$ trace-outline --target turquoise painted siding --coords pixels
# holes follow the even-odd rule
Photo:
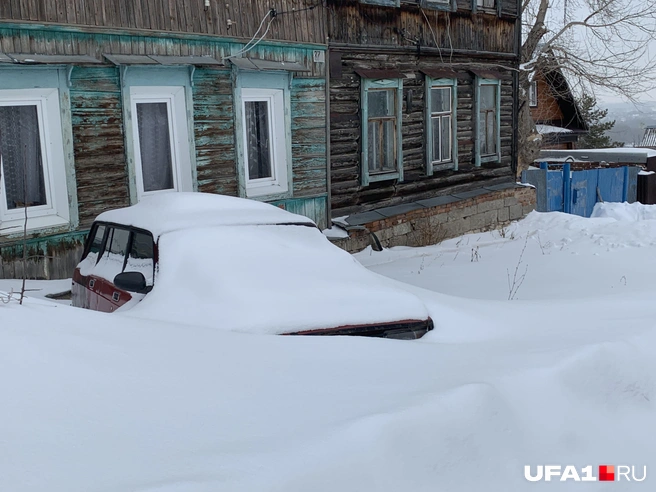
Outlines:
[[[197,161],[198,191],[236,196],[238,193],[235,160],[234,106],[232,93],[231,70],[199,69],[195,71],[193,92],[195,130]]]
[[[322,197],[303,198],[299,198],[280,200],[272,203],[290,212],[311,218],[317,225],[322,230],[328,227],[327,224],[327,196],[320,196]]]
[[[120,81],[119,70],[115,67],[75,67],[71,75],[71,107],[73,128],[75,165],[76,173],[80,223],[81,228],[87,228],[98,214],[107,209],[123,207],[129,204],[128,178],[126,168]]]
[[[70,74],[70,100],[62,108],[70,112],[67,132],[71,133],[74,176],[72,204],[77,202],[72,223],[76,230],[64,235],[51,236],[52,231],[37,231],[39,246],[31,249],[38,258],[32,261],[31,276],[56,278],[70,276],[81,251],[81,239],[96,216],[105,210],[129,205],[133,194],[127,160],[129,140],[126,136],[123,78],[120,69],[106,62],[98,65],[74,66]],[[287,121],[291,178],[290,189],[285,199],[272,202],[293,212],[308,216],[322,227],[326,227],[327,207],[325,64],[313,62],[313,49],[325,50],[325,46],[308,46],[262,42],[249,55],[274,61],[295,61],[308,67],[311,71],[302,73],[276,72],[284,75],[289,99]],[[199,191],[239,196],[236,135],[238,131],[235,113],[235,85],[240,73],[226,60],[226,67],[196,67],[192,80],[185,83],[189,96],[187,103],[193,136],[192,150],[196,166],[195,184]],[[15,52],[49,54],[91,54],[102,60],[102,53],[181,55],[209,55],[219,59],[242,48],[244,43],[233,40],[198,35],[125,33],[115,31],[93,32],[60,26],[8,26],[0,20],[0,52]],[[15,243],[5,236],[0,236],[0,277],[10,277],[20,270]],[[7,70],[18,68],[0,65],[0,80],[6,80]],[[152,85],[167,85],[162,79],[146,77]],[[24,66],[22,70],[37,74],[40,67]],[[150,73],[147,67],[127,69],[136,72]],[[260,72],[257,78],[268,80],[267,72]],[[45,259],[49,253],[63,260]],[[68,66],[62,64],[62,73],[68,75]],[[241,72],[242,76],[258,72]]]
[[[327,193],[326,142],[325,79],[293,78],[292,82],[291,97],[291,125],[292,147],[293,189],[294,197],[319,195]]]

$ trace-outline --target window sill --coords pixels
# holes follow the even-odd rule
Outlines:
[[[392,180],[399,179],[400,174],[397,170],[392,172],[381,173],[373,174],[369,174],[368,178],[370,183],[373,182]]]
[[[246,187],[246,198],[261,200],[268,200],[289,198],[290,194],[287,187],[276,184],[275,185],[255,187]]]
[[[483,156],[479,159],[481,164],[486,163],[496,163],[500,162],[500,157],[498,154],[494,154],[496,155]]]
[[[28,216],[27,230],[28,234],[38,230],[49,229],[71,225],[69,219],[56,215],[47,215],[49,216],[44,216],[29,218]],[[0,236],[15,236],[23,234],[24,223],[24,219],[13,219],[0,222]]]
[[[456,164],[452,161],[448,161],[450,162],[435,162],[432,164],[432,168],[433,172],[440,171],[449,170],[453,170],[456,168]]]

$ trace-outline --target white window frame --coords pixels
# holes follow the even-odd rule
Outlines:
[[[457,116],[457,79],[445,79],[447,78],[436,79],[426,76],[426,94],[425,98],[426,102],[425,112],[426,116],[425,126],[426,130],[426,173],[429,177],[435,171],[451,169],[458,170]],[[433,116],[432,111],[432,89],[439,89],[448,88],[451,92],[451,126],[450,130],[451,150],[451,159],[440,161],[436,160],[433,154],[433,138],[434,140],[432,121]]]
[[[189,142],[189,134],[184,86],[132,86],[129,88],[130,94],[130,105],[132,117],[132,129],[137,196],[138,200],[146,196],[164,192],[179,191],[193,191],[193,181]],[[137,103],[167,103],[173,173],[173,188],[146,192],[144,186],[138,125]]]
[[[64,147],[59,96],[59,88],[40,88],[38,89],[16,89],[0,90],[0,106],[36,106],[39,126],[46,204],[27,208],[28,214],[27,231],[66,225],[70,225],[70,220]],[[23,228],[25,219],[25,209],[21,207],[13,210],[8,210],[4,180],[4,171],[0,180],[0,235],[17,234]]]
[[[241,118],[243,153],[243,163],[246,193],[246,197],[256,197],[286,193],[289,189],[288,162],[286,139],[284,89],[262,88],[241,88]],[[272,177],[267,178],[251,179],[249,175],[249,169],[247,147],[246,102],[267,102],[269,121],[269,131],[272,172]]]
[[[529,88],[529,107],[537,107],[538,105],[538,90],[537,81],[533,79],[530,83]]]

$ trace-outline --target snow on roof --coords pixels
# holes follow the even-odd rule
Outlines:
[[[183,229],[210,226],[261,225],[297,223],[306,224],[314,224],[309,218],[288,212],[276,206],[253,200],[214,194],[190,192],[163,192],[143,198],[137,205],[105,212],[98,216],[97,221],[113,222],[141,228],[151,231],[155,237],[167,232]]]
[[[600,153],[614,153],[637,154],[645,155],[648,157],[656,157],[656,149],[633,147],[619,147],[617,148],[611,148],[589,149],[581,149],[577,152]]]
[[[656,127],[652,126],[645,127],[645,132],[643,138],[641,142],[641,146],[656,146]]]
[[[656,157],[656,150],[647,148],[624,147],[614,148],[561,150],[553,149],[544,149],[540,151],[539,158],[535,161],[545,161],[556,162],[560,159],[570,159],[577,162],[592,162],[603,161],[634,164],[646,163],[649,158]]]
[[[335,246],[315,227],[273,225],[269,226],[213,227],[176,231],[163,235],[159,241],[159,265],[153,289],[140,303],[125,311],[125,315],[200,326],[221,330],[268,334],[288,333],[298,331],[411,319],[424,320],[429,316],[426,307],[417,297],[365,268],[349,254]]]
[[[538,133],[542,134],[565,133],[572,133],[572,130],[565,128],[550,125],[538,124],[536,126]]]

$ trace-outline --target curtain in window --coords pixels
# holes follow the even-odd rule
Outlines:
[[[165,101],[155,103],[137,103],[137,116],[143,185],[144,191],[146,192],[170,189],[174,189],[171,147],[171,140],[168,115],[168,105]]]
[[[9,210],[25,206],[39,206],[47,203],[39,125],[36,105],[24,105],[20,106],[0,106],[0,156],[2,160],[2,167],[7,205]]]
[[[249,179],[254,179],[269,178],[273,177],[271,162],[268,101],[245,101],[246,138]]]

